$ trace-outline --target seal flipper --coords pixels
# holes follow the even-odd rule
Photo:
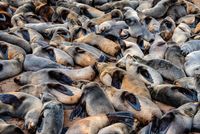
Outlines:
[[[113,73],[112,81],[111,85],[116,88],[119,89],[121,88],[122,81],[124,76],[124,74],[118,70]]]
[[[86,117],[87,113],[86,115],[86,106],[84,105],[86,105],[84,101],[83,103],[79,103],[73,110],[70,115],[69,119],[72,120],[75,118],[79,117],[84,118],[82,117]]]
[[[133,125],[133,122],[134,118],[132,113],[131,112],[121,111],[120,112],[108,113],[107,116],[109,120],[109,121],[111,124],[119,122],[123,123],[130,127],[134,126]]]
[[[54,71],[49,71],[48,74],[50,78],[54,79],[63,84],[65,84],[72,85],[73,81],[71,78],[64,74],[65,73],[60,72],[56,71],[58,72]]]
[[[166,133],[168,130],[171,123],[175,118],[175,116],[173,112],[171,112],[169,113],[160,120],[159,123],[160,124],[158,129],[158,133]]]
[[[0,53],[2,53],[4,60],[8,60],[8,49],[7,45],[1,44],[0,47]]]
[[[56,62],[56,59],[54,51],[51,47],[50,49],[49,46],[45,46],[47,47],[43,47],[42,50],[48,53],[48,57],[53,61]]]
[[[3,65],[1,63],[0,65],[0,71],[4,70],[3,69]]]
[[[9,94],[0,94],[0,100],[1,102],[6,104],[13,105],[15,107],[19,107],[21,103],[21,100],[16,97],[15,95]]]
[[[141,111],[141,106],[138,100],[138,97],[137,99],[135,95],[130,93],[126,91],[124,91],[121,96],[121,98],[123,101],[127,101],[127,103],[131,106],[137,111]]]
[[[64,86],[60,84],[54,84],[50,83],[52,84],[47,84],[48,88],[52,89],[56,89],[55,90],[60,92],[68,96],[73,96],[74,95],[73,92]]]
[[[87,116],[86,109],[86,103],[84,99],[84,94],[83,92],[77,104],[71,113],[69,119],[72,120],[75,118],[80,117],[82,118]]]
[[[28,31],[29,30],[23,29],[21,29],[21,31],[22,35],[25,40],[30,41],[30,35]]]
[[[153,80],[151,76],[148,71],[141,66],[139,66],[137,70],[137,73],[139,73],[150,82],[153,83]]]
[[[198,101],[197,93],[198,94],[196,91],[192,89],[188,89],[180,87],[173,87],[170,89],[174,90],[178,90],[177,91],[183,94],[189,98],[194,101]]]

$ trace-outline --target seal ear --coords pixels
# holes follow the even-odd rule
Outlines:
[[[133,125],[133,119],[134,121],[133,114],[131,112],[121,111],[120,112],[108,113],[107,116],[109,120],[110,124],[117,123],[117,122],[121,122],[125,124],[130,127],[134,126]]]
[[[181,87],[173,87],[170,89],[174,90],[178,90],[177,91],[183,94],[189,98],[194,101],[198,101],[197,94],[198,94],[197,91],[196,91],[192,89],[188,89]]]
[[[137,68],[137,73],[140,74],[146,79],[150,82],[153,83],[153,80],[151,76],[148,71],[149,70],[144,69],[144,67],[140,66]]]
[[[127,101],[127,103],[131,106],[137,111],[141,111],[141,106],[138,99],[135,95],[130,93],[126,91],[124,91],[121,96],[121,98],[123,101]]]
[[[71,78],[61,72],[53,71],[49,71],[48,73],[49,77],[58,81],[63,84],[65,84],[72,85],[73,81]]]
[[[3,65],[1,63],[0,65],[0,71],[4,70],[3,69]]]
[[[69,119],[72,120],[75,118],[80,117],[82,118],[87,116],[86,109],[86,102],[84,100],[84,93],[82,93],[81,98],[80,96],[79,102],[78,102],[76,107],[74,108],[70,115]]]
[[[119,89],[121,88],[122,80],[123,82],[124,74],[119,70],[118,70],[114,72],[112,77],[112,81],[111,85],[116,88]]]
[[[55,89],[55,90],[64,94],[68,96],[73,96],[74,95],[73,92],[64,86],[60,84],[56,84],[50,83],[51,84],[47,84],[47,87],[50,89]]]

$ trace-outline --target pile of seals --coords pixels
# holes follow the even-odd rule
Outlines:
[[[0,134],[22,134],[26,133],[35,134],[149,134],[188,134],[200,132],[200,14],[200,0],[195,0],[1,0],[0,5],[0,86],[8,80],[16,85],[10,90],[7,83],[0,95]],[[22,120],[22,125],[17,124]]]

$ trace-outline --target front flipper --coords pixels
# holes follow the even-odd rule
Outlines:
[[[121,122],[125,124],[130,127],[134,126],[133,125],[133,122],[134,118],[132,113],[131,112],[121,111],[120,112],[108,113],[107,116],[109,120],[110,124]]]
[[[118,70],[114,72],[112,77],[112,81],[111,85],[116,88],[119,89],[121,88],[121,86],[124,75],[120,70]]]
[[[8,49],[7,45],[1,44],[0,45],[0,53],[2,53],[4,60],[8,60]]]
[[[48,73],[50,77],[50,78],[54,79],[63,84],[65,84],[72,85],[73,81],[72,79],[63,73],[58,71],[49,71]]]
[[[11,105],[15,107],[19,107],[21,103],[21,100],[16,97],[15,95],[9,94],[0,94],[0,101],[3,103]]]
[[[123,101],[127,101],[127,103],[131,106],[137,111],[141,111],[141,107],[140,103],[138,99],[135,95],[130,93],[126,91],[124,91],[121,96],[121,98]]]
[[[141,66],[139,66],[137,70],[137,73],[140,74],[146,79],[150,82],[153,83],[153,80],[149,72],[148,71],[148,70]]]
[[[86,103],[84,99],[84,93],[83,93],[80,98],[79,101],[71,113],[69,119],[72,120],[78,117],[81,117],[82,118],[87,116],[86,109]]]
[[[54,84],[50,83],[52,84],[47,84],[48,88],[51,89],[55,89],[55,90],[64,94],[68,96],[73,96],[74,95],[72,91],[64,86],[60,84]]]
[[[165,133],[163,134],[167,133],[168,129],[169,129],[170,125],[175,118],[175,116],[173,112],[171,112],[169,113],[162,118],[159,122],[158,134],[159,133]]]
[[[47,47],[43,47],[42,50],[48,53],[48,56],[50,59],[51,60],[55,62],[56,62],[56,59],[54,51],[51,47],[50,49],[48,45]]]
[[[194,101],[198,101],[197,93],[198,94],[196,91],[192,89],[188,89],[180,87],[173,87],[170,89],[174,90],[178,90],[177,91],[183,94],[189,98]]]

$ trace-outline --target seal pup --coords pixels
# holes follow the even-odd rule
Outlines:
[[[16,90],[19,92],[22,92],[30,94],[39,98],[41,98],[42,94],[46,92],[52,95],[59,101],[65,104],[74,104],[78,102],[81,97],[82,93],[82,90],[73,86],[70,86],[57,83],[45,83],[47,84],[42,84],[36,85],[30,84],[23,86]]]
[[[165,59],[178,66],[179,68],[184,69],[185,58],[183,54],[182,53],[181,48],[175,43],[169,43],[169,45],[172,45],[168,47],[165,53]]]
[[[121,89],[120,90],[113,87],[105,87],[105,89],[104,89],[109,99],[113,105],[116,110],[123,111],[128,111],[133,113],[135,118],[139,120],[140,123],[144,125],[150,122],[153,118],[154,117],[158,117],[158,118],[162,116],[162,114],[160,110],[157,105],[153,103],[150,99],[147,98],[142,96],[138,96]]]
[[[199,40],[190,40],[186,42],[182,44],[181,44],[180,48],[181,47],[182,54],[185,55],[185,56],[194,51],[196,51],[200,50],[200,44],[199,46],[200,42]]]
[[[121,51],[120,45],[116,43],[111,40],[104,37],[100,35],[98,35],[94,33],[91,33],[87,35],[76,40],[74,41],[77,42],[84,43],[94,46],[98,48],[102,51],[112,56],[118,57],[116,56],[120,55]],[[110,45],[107,45],[108,44]]]
[[[175,27],[176,29],[176,24],[172,18],[168,16],[162,20],[160,24],[160,36],[166,41],[170,40],[173,34]]]
[[[4,121],[5,120],[0,119],[0,133],[3,134],[12,134],[10,133],[15,134],[24,134],[24,132],[18,127],[14,125],[8,124]]]
[[[59,49],[48,46],[44,47],[38,47],[33,50],[33,54],[37,56],[47,58],[62,65],[69,66],[67,65],[74,66],[74,62],[71,56],[66,53],[63,51]]]
[[[176,42],[178,44],[183,43],[188,40],[188,39],[191,35],[191,31],[190,27],[186,24],[184,23],[180,23],[175,29],[173,34],[172,37],[172,41]]]
[[[163,115],[161,119],[154,119],[154,121],[144,128],[137,133],[141,134],[160,133],[170,134],[190,133],[192,126],[192,121],[194,116],[197,111],[198,107],[199,104],[195,102],[196,103],[187,103],[181,106],[176,109],[172,110],[167,113]]]
[[[128,55],[126,57],[126,70],[129,75],[133,75],[133,76],[138,78],[144,82],[144,83],[148,85],[148,84],[151,85],[158,85],[163,83],[163,79],[161,75],[157,71],[150,67],[143,64],[139,63],[136,61],[134,61],[134,58],[132,56]]]
[[[150,91],[152,98],[158,101],[162,102],[166,104],[174,107],[178,107],[184,104],[189,102],[193,102],[198,101],[197,95],[197,91],[196,91],[193,89],[188,89],[181,87],[168,84],[163,84],[161,85],[157,85],[150,89]]]
[[[178,65],[173,64],[170,62],[166,60],[160,59],[154,59],[147,61],[146,65],[147,65],[153,68],[159,72],[162,76],[168,80],[172,81],[176,81],[174,80],[179,79],[186,76],[184,71],[177,66]]]
[[[126,124],[122,123],[116,123],[111,125],[110,125],[99,130],[98,134],[103,134],[107,133],[112,134],[117,134],[115,133],[120,134],[126,134],[130,133],[130,129]]]
[[[34,72],[28,71],[30,72],[25,72],[16,77],[14,80],[15,83],[22,86],[22,85],[31,84],[37,84],[35,85],[39,84],[55,82],[59,82],[63,84],[66,84],[71,85],[73,82],[71,78],[67,75],[58,69],[43,69],[36,72]]]
[[[176,0],[162,0],[160,1],[153,7],[149,9],[145,9],[142,11],[145,15],[150,16],[156,18],[161,18],[163,15],[164,17],[164,15],[167,11],[170,6],[171,6],[176,2],[178,1]],[[161,11],[162,11],[162,13],[158,12]]]
[[[75,118],[73,117],[84,116],[87,114],[87,115],[92,116],[100,114],[106,114],[110,112],[114,112],[115,111],[114,108],[109,100],[105,94],[103,90],[97,83],[93,82],[92,82],[85,85],[82,90],[83,90],[82,97],[81,96],[80,101],[72,112],[70,118],[73,119]]]
[[[30,44],[25,40],[15,35],[13,35],[3,31],[1,31],[0,34],[0,40],[3,41],[7,42],[20,47],[24,49],[26,52],[27,53],[31,53],[32,51]]]
[[[26,55],[23,66],[24,70],[29,71],[38,71],[45,68],[66,68],[66,67],[59,64],[49,59],[37,56],[33,54],[29,54],[27,55]]]
[[[77,121],[70,127],[66,133],[67,134],[71,134],[84,133],[93,134],[98,133],[99,130],[111,124],[116,123],[124,123],[130,127],[132,127],[133,123],[133,114],[129,113],[131,112],[126,112],[122,111],[121,112],[117,112],[105,114],[102,114],[94,116],[87,117]]]
[[[25,128],[30,131],[34,131],[36,129],[40,114],[42,110],[42,104],[41,100],[40,100],[34,96],[21,92],[6,92],[8,93],[4,93],[0,94],[1,106],[0,114],[9,114],[12,116],[22,118],[25,120]]]
[[[64,112],[63,105],[59,102],[55,100],[52,100],[44,103],[42,113],[41,112],[39,123],[37,129],[36,134],[44,134],[48,133],[49,134],[61,134],[63,126],[64,120]]]
[[[10,78],[17,75],[18,74],[22,71],[22,66],[25,56],[25,51],[21,48],[17,46],[4,42],[0,41],[0,59],[3,59],[1,60],[0,61],[0,81],[4,80],[8,78]]]
[[[106,63],[97,63],[97,65],[96,66],[99,73],[99,77],[102,83],[107,86],[112,86],[118,89],[123,89],[132,93],[136,95],[144,96],[148,98],[151,98],[150,94],[144,82],[140,80],[139,80],[135,77],[133,75],[129,75],[126,71],[117,67],[113,65],[110,65]]]
[[[196,51],[192,52],[185,57],[185,61],[184,66],[185,71],[188,76],[195,76],[195,74],[199,74],[199,68],[200,66],[199,61],[200,51]]]

